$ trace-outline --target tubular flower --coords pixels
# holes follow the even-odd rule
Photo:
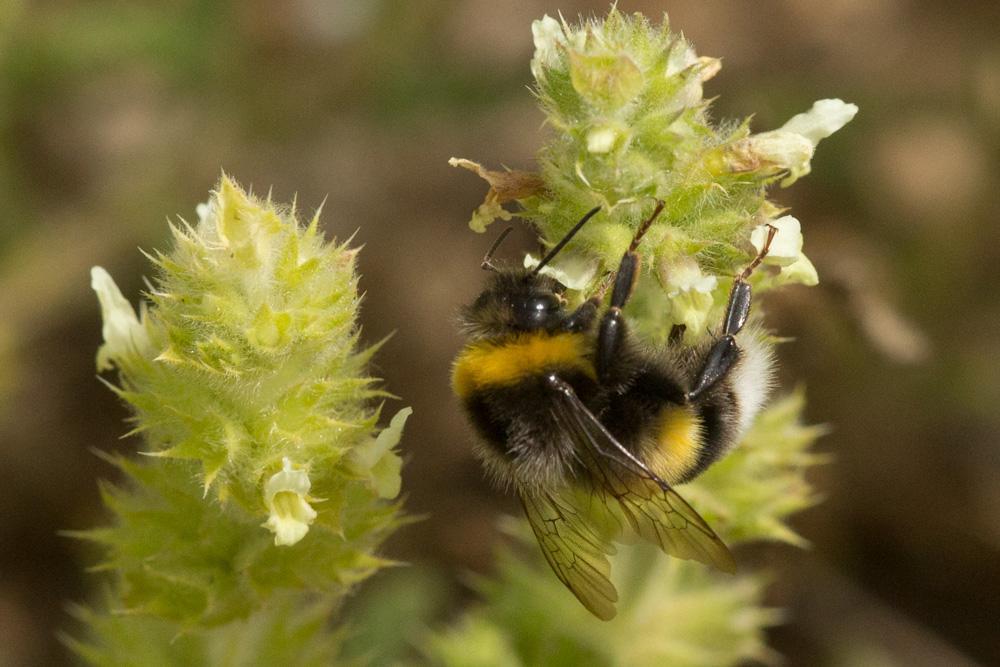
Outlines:
[[[714,304],[713,294],[718,282],[715,276],[705,275],[694,258],[686,256],[680,256],[660,267],[660,280],[671,303],[669,317],[673,324],[682,325],[695,336],[707,327],[709,314]]]
[[[109,370],[128,356],[134,354],[145,356],[151,348],[151,341],[144,325],[145,317],[141,322],[130,303],[124,297],[111,276],[103,267],[96,266],[91,269],[91,287],[96,293],[100,304],[103,321],[102,331],[104,343],[99,349],[97,357],[97,367],[99,371]]]
[[[264,502],[270,514],[263,526],[275,534],[275,546],[291,546],[301,540],[306,534],[317,515],[308,502],[308,495],[311,485],[307,472],[294,467],[289,458],[284,457],[281,471],[271,476],[267,481],[264,488]]]
[[[815,268],[809,259],[801,252],[803,244],[800,222],[793,216],[787,215],[767,223],[778,230],[773,239],[768,253],[763,263],[780,267],[780,272],[776,281],[776,285],[795,283],[811,286],[818,284],[818,276]],[[751,232],[751,242],[758,252],[762,249],[767,235],[766,225],[760,225]]]
[[[725,159],[728,169],[733,172],[760,171],[767,173],[787,172],[787,176],[781,181],[782,187],[788,187],[801,177],[811,172],[811,159],[820,140],[828,137],[852,120],[858,111],[858,107],[838,99],[825,99],[815,102],[809,111],[795,115],[779,129],[750,136],[736,142],[726,150]]]

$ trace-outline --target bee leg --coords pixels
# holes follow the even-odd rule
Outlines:
[[[625,252],[616,275],[610,305],[602,318],[597,340],[596,355],[596,369],[599,380],[603,382],[610,378],[614,362],[620,356],[626,335],[626,325],[621,311],[631,295],[638,275],[639,263],[639,255],[634,252]]]
[[[562,321],[561,328],[562,330],[575,333],[583,332],[589,329],[596,317],[598,308],[600,304],[600,299],[596,297],[591,297],[577,308]]]
[[[639,227],[623,257],[616,272],[610,305],[602,319],[597,341],[596,360],[596,369],[599,380],[606,382],[611,379],[614,361],[620,357],[626,337],[626,327],[621,310],[625,305],[633,292],[638,279],[641,262],[637,249],[642,238],[662,211],[666,203],[658,199],[651,215]]]
[[[768,234],[762,249],[754,259],[735,279],[730,293],[722,329],[722,336],[710,349],[690,391],[685,393],[684,399],[688,402],[697,400],[701,394],[710,388],[727,373],[739,356],[740,352],[734,337],[740,332],[748,319],[752,298],[751,287],[747,280],[753,271],[761,262],[769,250],[770,245],[777,230],[768,224]]]
[[[684,336],[686,331],[686,325],[682,324],[676,324],[671,327],[668,340],[668,346],[675,346],[682,342]]]

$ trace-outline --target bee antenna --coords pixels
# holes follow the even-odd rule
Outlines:
[[[537,275],[543,267],[549,263],[565,246],[588,221],[601,210],[601,206],[597,206],[586,213],[580,221],[545,255],[532,272],[532,275]]]
[[[509,226],[505,229],[504,229],[494,242],[484,257],[481,265],[481,269],[497,272],[498,268],[491,262],[494,254],[505,238],[509,235],[513,228],[512,226]]]

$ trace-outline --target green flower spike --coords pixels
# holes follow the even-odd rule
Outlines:
[[[821,100],[777,130],[752,135],[748,121],[716,124],[710,120],[702,86],[719,71],[719,59],[699,57],[683,37],[638,15],[625,15],[613,7],[606,17],[573,24],[547,17],[533,23],[535,92],[552,133],[538,155],[540,186],[526,196],[487,199],[492,207],[479,207],[472,224],[479,230],[494,217],[520,216],[533,224],[548,245],[556,243],[589,210],[600,205],[601,211],[546,270],[582,297],[597,292],[659,200],[664,210],[642,240],[640,251],[644,267],[625,313],[636,334],[654,347],[664,345],[675,325],[685,325],[684,344],[701,343],[721,322],[733,280],[762,248],[769,224],[777,229],[768,256],[752,276],[755,307],[743,341],[765,347],[771,344],[761,325],[761,296],[783,283],[817,284],[817,272],[803,252],[802,224],[766,198],[775,182],[787,186],[808,173],[817,144],[854,118],[858,107],[838,100]],[[621,598],[618,617],[605,623],[589,614],[553,575],[535,548],[528,528],[520,523],[513,531],[527,547],[526,555],[504,551],[497,578],[479,583],[485,602],[470,609],[453,628],[429,636],[423,644],[425,656],[438,665],[494,664],[478,650],[480,643],[495,648],[509,665],[670,665],[712,667],[776,659],[765,644],[764,629],[782,620],[780,612],[761,605],[768,574],[742,573],[735,578],[721,577],[695,562],[671,559],[643,545],[621,548],[611,569]],[[805,472],[825,459],[808,451],[824,429],[802,425],[805,397],[799,390],[764,407],[736,449],[679,491],[731,547],[754,539],[806,544],[786,523],[789,516],[817,502]],[[500,203],[519,203],[519,211],[500,209]]]
[[[134,644],[115,633],[130,632],[152,643],[184,633],[189,650],[209,656],[233,641],[233,623],[245,623],[279,636],[276,604],[293,616],[310,615],[318,598],[329,613],[352,586],[388,563],[373,552],[399,522],[400,459],[396,449],[409,409],[400,410],[387,430],[378,430],[379,401],[388,396],[364,370],[375,348],[359,349],[356,317],[359,304],[354,248],[324,241],[316,215],[303,227],[294,210],[252,197],[224,176],[211,200],[198,208],[198,223],[173,226],[174,248],[149,255],[157,270],[138,315],[103,268],[92,269],[92,283],[102,307],[104,341],[97,358],[98,370],[117,370],[119,384],[112,389],[133,408],[133,434],[143,435],[142,459],[109,458],[127,477],[122,487],[105,485],[102,496],[115,517],[112,526],[77,534],[100,545],[105,553],[100,567],[114,576],[107,605],[119,620],[94,611],[79,611],[93,635],[89,643],[68,640],[93,663],[120,664],[118,651]],[[333,637],[320,621],[302,636],[327,650]],[[305,656],[282,639],[280,656]]]
[[[570,288],[585,293],[595,290],[607,271],[614,269],[638,226],[661,199],[665,210],[643,240],[641,251],[647,268],[630,311],[640,330],[659,340],[677,323],[687,326],[686,341],[694,342],[705,335],[709,323],[720,317],[732,278],[756,253],[750,233],[766,224],[791,225],[767,199],[767,188],[779,179],[784,187],[808,173],[816,145],[852,120],[858,107],[835,99],[818,100],[809,111],[795,116],[778,130],[751,135],[748,122],[713,124],[702,88],[721,68],[719,59],[698,56],[690,44],[666,25],[653,26],[642,15],[626,15],[613,8],[605,18],[574,25],[547,16],[532,25],[536,51],[530,66],[536,80],[535,91],[553,133],[538,155],[539,173],[492,172],[471,161],[452,159],[452,164],[477,171],[492,188],[469,224],[478,232],[496,217],[507,220],[515,214],[531,222],[549,244],[556,242],[592,207],[602,205],[603,210],[574,240],[572,246],[546,269]],[[783,264],[778,279],[759,281],[758,292],[785,283],[817,284],[815,269],[804,255],[796,254],[797,261]],[[531,184],[531,188],[498,187],[498,173]],[[657,313],[658,322],[643,316],[641,302]],[[801,230],[781,232],[801,242]],[[518,212],[501,207],[511,201],[521,205]]]

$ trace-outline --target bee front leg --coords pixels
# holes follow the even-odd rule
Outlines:
[[[596,317],[600,303],[600,299],[596,297],[591,297],[579,306],[562,321],[561,325],[561,329],[568,332],[579,333],[587,331],[591,326]]]

